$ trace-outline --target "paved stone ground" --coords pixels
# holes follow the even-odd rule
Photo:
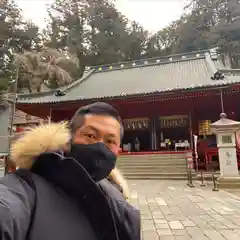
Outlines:
[[[142,240],[186,240],[190,239],[201,240],[240,240],[240,191],[227,192],[225,191],[213,192],[211,185],[204,188],[199,186],[199,182],[195,184],[196,188],[190,188],[186,186],[186,182],[182,181],[145,180],[131,180],[129,182],[131,189],[131,197],[130,201],[133,205],[141,210],[142,226]],[[4,172],[0,170],[0,177]]]
[[[240,196],[222,190],[218,192],[213,192],[211,185],[204,188],[197,182],[195,188],[190,188],[186,186],[186,182],[182,181],[145,180],[129,180],[131,191],[131,197],[130,201],[133,205],[141,210],[142,226],[142,240],[170,240],[174,239],[179,240],[191,239],[200,240],[221,240],[226,239],[231,240],[240,239]]]
[[[0,177],[3,177],[4,175],[4,169],[2,168],[0,168]]]

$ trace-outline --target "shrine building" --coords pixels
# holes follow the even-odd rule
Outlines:
[[[82,78],[63,88],[32,94],[18,94],[17,109],[41,118],[49,118],[53,121],[69,120],[77,109],[82,106],[97,101],[102,101],[112,104],[121,114],[125,131],[122,147],[123,151],[130,152],[141,151],[139,152],[174,151],[192,149],[193,145],[192,135],[205,136],[211,135],[210,130],[210,124],[219,119],[219,114],[224,111],[230,119],[240,120],[240,109],[238,103],[240,96],[240,69],[230,69],[225,66],[219,54],[214,50],[208,50],[189,53],[125,62],[87,68]],[[140,148],[135,150],[138,143]]]

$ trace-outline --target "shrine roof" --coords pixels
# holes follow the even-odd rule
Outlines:
[[[111,98],[121,98],[129,96],[138,96],[156,93],[163,93],[181,90],[195,90],[205,88],[217,87],[236,83],[240,83],[240,70],[226,69],[219,56],[215,50],[208,50],[184,54],[180,54],[163,57],[157,57],[149,59],[145,59],[128,62],[117,63],[109,65],[88,67],[82,78],[65,87],[59,89],[62,94],[56,95],[56,90],[48,91],[32,94],[18,94],[18,104],[54,103],[71,102],[79,100],[95,99],[100,100]],[[218,70],[224,73],[225,78],[222,80],[212,80],[211,78]]]

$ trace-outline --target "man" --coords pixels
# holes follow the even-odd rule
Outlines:
[[[105,103],[95,103],[79,109],[74,116],[69,124],[52,124],[40,126],[26,133],[11,146],[11,159],[15,162],[18,169],[15,173],[7,174],[0,182],[0,240],[54,240],[140,240],[140,219],[139,212],[126,202],[120,191],[106,179],[109,175],[122,189],[126,195],[127,187],[126,183],[115,167],[116,160],[119,152],[119,148],[123,130],[118,112],[111,106]]]

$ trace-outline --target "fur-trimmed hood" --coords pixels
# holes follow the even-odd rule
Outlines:
[[[13,143],[11,147],[11,160],[15,163],[17,167],[26,169],[30,169],[32,166],[34,158],[45,152],[62,151],[68,149],[68,144],[71,138],[70,132],[67,126],[69,124],[65,123],[54,123],[41,125],[35,128],[33,128],[28,131],[20,138]],[[127,198],[129,197],[129,191],[128,186],[124,178],[120,172],[116,168],[112,170],[109,176],[114,182],[122,188],[124,196]]]

